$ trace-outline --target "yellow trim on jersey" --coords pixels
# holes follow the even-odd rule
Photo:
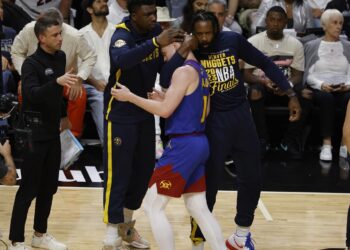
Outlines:
[[[130,32],[129,28],[127,27],[125,23],[119,23],[121,24],[117,24],[115,27],[117,30],[119,28],[124,29]]]
[[[105,197],[104,212],[104,217],[103,219],[104,223],[109,223],[108,211],[109,209],[110,198],[112,183],[112,136],[112,122],[110,121],[108,121],[107,128],[107,161],[108,177],[107,181]]]
[[[107,110],[105,119],[108,120],[108,117],[112,107],[112,103],[114,99],[113,96],[111,96],[110,101],[109,101]],[[120,79],[121,73],[121,69],[118,69],[116,73],[116,82],[114,86],[112,87],[115,88],[117,84],[119,79]]]
[[[157,47],[159,47],[159,44],[157,42],[155,37],[153,37],[152,40],[153,44]]]
[[[191,217],[192,229],[191,233],[190,238],[195,246],[196,245],[197,245],[205,241],[204,240],[204,239],[200,237],[195,237],[196,232],[198,229],[198,225],[194,219],[194,218]]]

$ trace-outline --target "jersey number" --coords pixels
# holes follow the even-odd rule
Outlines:
[[[201,123],[204,123],[206,119],[207,115],[208,101],[208,96],[203,96],[203,111],[201,119]]]

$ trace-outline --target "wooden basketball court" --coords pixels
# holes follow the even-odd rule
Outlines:
[[[259,206],[256,211],[256,216],[252,231],[256,249],[290,249],[294,250],[301,249],[344,249],[345,245],[346,219],[350,198],[350,194],[299,193],[263,192]],[[97,250],[101,249],[105,231],[105,226],[102,220],[102,188],[69,188],[61,187],[55,197],[49,223],[49,232],[61,241],[67,244],[70,250]],[[175,199],[168,204],[167,213],[173,227],[176,243],[176,249],[183,250],[191,250],[191,243],[188,237],[190,228],[189,223],[189,217],[184,207],[182,199]],[[236,192],[223,191],[218,194],[218,200],[214,212],[220,223],[225,237],[229,236],[234,228],[234,220]],[[0,228],[3,240],[8,243],[8,230],[13,202],[17,187],[10,187],[0,186]],[[139,232],[152,243],[151,249],[158,249],[155,244],[148,221],[142,210],[136,212],[135,217],[137,221],[136,225]],[[33,203],[27,220],[26,235],[26,242],[30,244],[33,222]],[[1,250],[6,248],[0,243]]]

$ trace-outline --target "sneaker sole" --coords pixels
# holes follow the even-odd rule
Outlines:
[[[226,240],[225,243],[226,247],[230,250],[242,250],[243,248],[238,249],[234,247],[230,244],[228,240]]]
[[[139,243],[135,241],[134,241],[130,243],[129,244],[129,245],[135,248],[140,249],[150,249],[150,245],[147,245]]]

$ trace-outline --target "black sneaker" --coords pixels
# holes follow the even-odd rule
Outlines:
[[[293,143],[289,142],[285,143],[286,142],[281,142],[280,147],[280,149],[286,153],[289,159],[295,160],[299,160],[302,159],[303,155],[301,150],[297,143]]]

